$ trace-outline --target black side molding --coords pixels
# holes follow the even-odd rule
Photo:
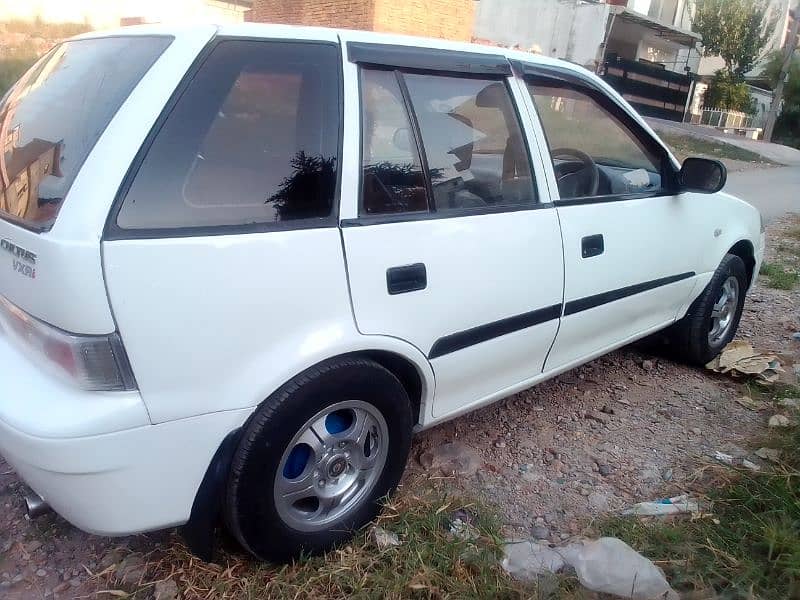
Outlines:
[[[567,302],[564,311],[564,316],[566,316],[580,312],[630,296],[696,276],[694,271],[648,281],[641,283]]]
[[[502,77],[511,76],[511,66],[506,57],[500,55],[425,48],[410,46],[354,42],[347,42],[348,60],[354,63],[371,66],[402,68],[430,72],[447,72]]]
[[[524,313],[442,337],[434,343],[429,353],[429,358],[432,359],[520,330],[552,320],[558,319],[561,314],[561,303]]]

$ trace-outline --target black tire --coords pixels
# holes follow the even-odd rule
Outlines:
[[[740,257],[729,254],[725,256],[701,295],[693,302],[686,315],[673,327],[672,337],[677,357],[691,364],[701,366],[706,364],[719,354],[724,347],[734,338],[739,324],[745,299],[745,295],[749,282],[745,265]],[[724,336],[714,343],[708,339],[712,324],[712,312],[714,305],[720,297],[723,285],[731,275],[738,280],[739,291],[736,307],[731,324]]]
[[[317,554],[349,539],[353,533],[374,518],[380,510],[380,500],[394,491],[404,470],[411,445],[413,421],[411,404],[403,385],[390,371],[370,360],[358,357],[344,357],[324,362],[302,373],[284,385],[262,404],[247,423],[233,459],[227,486],[225,514],[227,526],[243,547],[260,559],[281,562],[306,554]],[[385,462],[372,488],[344,514],[321,531],[302,531],[293,527],[279,515],[274,491],[282,458],[293,438],[309,420],[327,407],[345,401],[364,401],[379,411],[388,429],[388,449]]]

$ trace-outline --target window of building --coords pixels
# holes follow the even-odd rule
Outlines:
[[[333,45],[246,41],[226,41],[219,44],[198,71],[165,122],[148,151],[117,218],[118,226],[125,229],[178,228],[264,224],[293,221],[329,222],[332,215],[338,167],[339,110],[338,53]]]

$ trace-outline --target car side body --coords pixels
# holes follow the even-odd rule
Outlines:
[[[580,66],[501,48],[356,31],[250,24],[175,28],[145,26],[85,35],[77,39],[168,38],[169,42],[114,113],[86,157],[50,230],[40,232],[12,219],[0,220],[0,293],[11,314],[81,336],[118,334],[135,383],[124,389],[87,391],[49,372],[0,322],[0,453],[56,511],[80,529],[104,535],[121,535],[187,524],[193,518],[205,529],[216,515],[232,451],[259,406],[299,374],[337,357],[365,357],[397,376],[411,401],[415,430],[424,429],[513,394],[680,321],[705,290],[726,255],[738,256],[746,267],[748,287],[755,281],[765,247],[758,211],[726,193],[706,194],[678,189],[679,163],[646,123],[612,87]],[[331,96],[335,123],[310,129],[332,127],[335,191],[330,212],[317,218],[265,222],[121,227],[139,217],[125,204],[145,183],[136,176],[167,160],[175,147],[162,142],[183,109],[181,103],[223,46],[236,56],[254,46],[278,44],[282,53],[303,46],[336,58],[317,81],[315,95]],[[639,172],[629,176],[607,165],[592,170],[613,193],[562,199],[541,112],[527,86],[584,92],[640,138],[647,155],[663,160],[658,189]],[[488,195],[519,194],[519,204],[470,207],[463,205],[491,185],[479,180],[482,172],[496,172],[510,148],[469,148],[469,174],[471,191],[447,192],[430,184],[436,138],[423,128],[456,110],[434,96],[450,77],[468,90],[482,80],[501,84],[505,114],[521,131],[523,165]],[[422,148],[425,194],[463,203],[450,209],[370,213],[364,207],[364,88],[396,77],[404,97],[418,103],[403,137],[390,152]],[[197,177],[195,198],[226,197],[216,170]],[[501,101],[478,98],[471,107],[474,120]],[[199,151],[193,174],[216,159]],[[160,186],[154,174],[141,198]],[[18,272],[22,262],[35,271],[35,278]],[[628,192],[613,188],[629,184],[644,186]],[[32,254],[34,262],[22,258],[15,248]]]

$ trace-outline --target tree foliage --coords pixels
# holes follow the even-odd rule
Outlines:
[[[788,80],[785,85],[783,92],[784,103],[791,104],[800,106],[800,57],[795,54],[790,65]],[[774,89],[777,85],[782,67],[784,56],[782,51],[776,51],[771,54],[764,67],[762,74],[770,83]]]
[[[752,114],[755,110],[755,103],[751,97],[747,84],[738,80],[724,69],[716,72],[704,96],[704,106],[727,110],[734,110]]]
[[[746,73],[751,70],[765,48],[775,23],[766,0],[696,0],[696,9],[693,21],[693,29],[702,35],[704,51],[707,56],[719,55],[725,62],[727,72],[732,78],[741,81]]]
[[[800,147],[800,57],[795,53],[789,70],[788,79],[783,90],[783,107],[775,126],[774,138],[783,142],[788,143],[796,147]],[[778,83],[783,61],[783,53],[779,51],[771,54],[765,66],[763,74],[774,88]]]

